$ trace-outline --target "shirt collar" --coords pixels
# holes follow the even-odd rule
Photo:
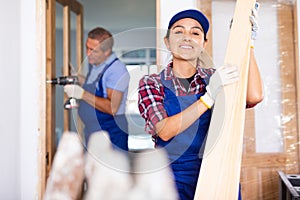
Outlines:
[[[104,61],[105,65],[106,65],[110,64],[113,60],[117,58],[115,53],[113,51],[112,54]]]
[[[166,70],[164,70],[165,79],[167,80],[171,80],[172,78],[176,78],[175,77],[172,70],[173,64],[173,62],[170,62],[167,67]],[[201,67],[199,64],[197,67],[197,72],[195,76],[195,77],[198,76],[199,76],[204,79],[208,77],[208,75],[205,68],[201,68]]]
[[[93,67],[97,67],[98,68],[99,67],[100,68],[109,64],[115,59],[118,57],[116,55],[113,51],[112,54],[102,63],[96,66],[97,65],[93,65]]]

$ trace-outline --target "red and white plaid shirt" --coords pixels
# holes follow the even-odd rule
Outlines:
[[[160,121],[167,117],[166,109],[165,111],[164,106],[164,92],[160,74],[154,74],[150,75],[147,75],[142,78],[139,83],[138,94],[139,99],[138,101],[138,105],[141,116],[145,119],[146,123],[145,128],[146,131],[153,136],[156,136],[155,125]],[[206,85],[203,79],[209,78],[213,74],[215,70],[214,68],[208,69],[198,67],[194,78],[190,84],[188,91],[173,73],[172,68],[173,63],[170,63],[165,70],[161,71],[163,72],[166,80],[172,80],[176,92],[176,96],[181,96],[197,94],[207,91],[205,90]]]

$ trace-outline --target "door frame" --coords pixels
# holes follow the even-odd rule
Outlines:
[[[41,123],[41,127],[44,131],[45,134],[41,135],[39,139],[39,146],[40,152],[38,162],[39,173],[38,194],[38,199],[42,199],[46,186],[47,179],[49,175],[56,149],[55,139],[56,137],[55,129],[56,125],[55,120],[55,101],[56,97],[55,92],[55,85],[50,84],[46,84],[46,81],[56,77],[56,47],[56,3],[63,5],[63,41],[64,39],[63,48],[63,75],[69,75],[70,55],[70,13],[72,12],[76,14],[76,54],[77,58],[76,62],[77,66],[81,66],[83,55],[83,6],[75,0],[37,0],[36,14],[37,16],[37,48],[41,50],[38,53],[38,59],[37,63],[45,69],[43,75],[45,81],[42,86],[43,101],[41,111],[45,116]],[[64,113],[64,131],[69,130],[70,124],[69,122],[70,118],[70,112],[66,111]]]

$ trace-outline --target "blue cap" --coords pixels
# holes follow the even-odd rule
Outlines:
[[[204,31],[204,37],[206,40],[206,35],[208,31],[209,27],[209,22],[205,15],[201,12],[198,10],[192,9],[188,9],[190,10],[185,10],[178,13],[173,16],[170,21],[168,27],[169,30],[175,22],[184,18],[191,18],[199,22],[202,27]]]

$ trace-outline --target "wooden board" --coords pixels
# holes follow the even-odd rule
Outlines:
[[[200,200],[201,199],[228,199],[233,200],[238,198],[238,192],[240,176],[241,159],[243,140],[243,134],[245,113],[246,93],[248,72],[251,29],[251,25],[249,19],[250,14],[255,2],[254,0],[237,0],[231,31],[228,42],[226,54],[224,63],[231,64],[239,66],[239,83],[224,87],[224,89],[218,96],[216,100],[210,125],[202,164],[197,187],[194,199]]]
[[[47,0],[42,8],[38,7],[38,20],[41,14],[45,14],[41,11],[46,11],[46,22],[40,26],[45,26],[46,30],[46,74],[46,81],[56,77],[56,8],[56,4],[59,3],[63,8],[64,33],[63,38],[64,64],[63,75],[69,75],[69,67],[71,47],[70,42],[70,25],[71,21],[70,14],[73,11],[76,15],[76,42],[77,64],[79,67],[82,60],[83,50],[83,8],[81,4],[75,0]],[[56,138],[55,129],[56,125],[55,120],[56,115],[55,111],[56,103],[56,85],[50,84],[46,84],[46,103],[45,107],[46,127],[46,133],[43,150],[44,151],[42,156],[44,161],[41,165],[45,168],[41,173],[41,180],[42,184],[40,194],[43,194],[44,187],[51,168],[56,149],[56,144],[55,140]],[[68,111],[64,111],[64,130],[66,131],[70,129],[70,114]],[[59,104],[65,102],[58,102]]]

